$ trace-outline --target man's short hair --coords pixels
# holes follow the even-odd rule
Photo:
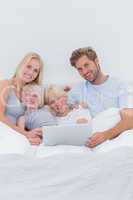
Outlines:
[[[75,66],[78,59],[85,55],[90,59],[90,60],[95,61],[96,57],[97,59],[98,57],[94,49],[90,47],[83,47],[85,48],[80,48],[73,51],[71,57],[70,58],[70,62],[72,66]]]

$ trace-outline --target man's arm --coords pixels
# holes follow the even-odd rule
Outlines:
[[[129,108],[125,109],[124,109],[120,111],[121,118],[120,122],[115,125],[117,126],[115,126],[111,129],[109,129],[109,130],[104,133],[107,134],[108,139],[114,139],[112,138],[116,137],[123,132],[130,129],[133,129],[133,109],[127,109]]]
[[[120,113],[121,115],[121,120],[112,128],[106,131],[94,133],[93,135],[86,144],[86,146],[92,148],[102,143],[107,140],[112,139],[116,137],[122,133],[123,132],[130,129],[133,129],[133,109],[123,109],[123,111],[122,109]]]
[[[125,108],[120,111],[121,119],[114,127],[106,131],[95,133],[91,138],[89,142],[87,142],[87,146],[90,147],[94,147],[100,144],[109,139],[112,139],[116,137],[125,131],[131,129],[133,129],[133,94],[132,87],[130,86],[126,86],[128,85],[124,83],[120,83],[118,93],[118,107],[121,108]]]

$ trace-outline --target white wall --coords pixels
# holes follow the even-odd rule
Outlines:
[[[96,49],[101,61],[102,66],[105,71],[115,76],[131,80],[133,76],[132,55],[132,40],[133,33],[132,20],[133,16],[132,11],[132,1],[130,0],[72,0],[25,0],[21,1],[17,0],[0,0],[0,79],[9,78],[14,71],[16,66],[25,54],[30,51],[36,51],[43,57],[45,65],[45,82],[49,83],[58,82],[71,82],[76,81],[79,77],[75,70],[69,65],[69,58],[72,50],[79,47],[90,46],[94,47]]]

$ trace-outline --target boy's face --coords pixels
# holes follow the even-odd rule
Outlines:
[[[36,109],[39,107],[39,94],[37,92],[29,90],[25,91],[22,91],[21,98],[21,100],[27,108],[31,108]]]
[[[57,116],[62,116],[68,111],[67,98],[66,96],[63,96],[55,100],[53,99],[54,100],[51,99],[49,103],[49,106],[52,112],[53,111],[56,115]]]

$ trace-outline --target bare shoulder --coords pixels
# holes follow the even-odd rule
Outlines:
[[[11,80],[0,80],[0,88],[2,88],[6,87],[10,85]]]
[[[2,96],[7,96],[8,94],[11,81],[12,80],[0,80],[0,93],[4,95]]]

